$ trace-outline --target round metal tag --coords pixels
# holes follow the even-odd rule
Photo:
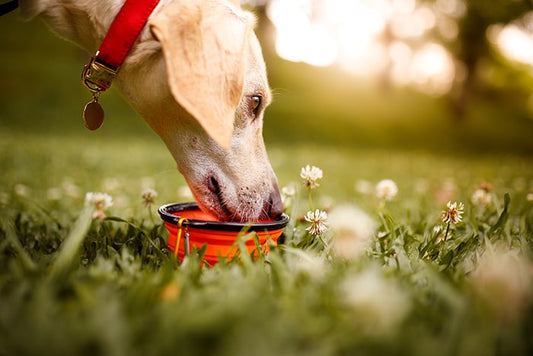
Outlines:
[[[101,127],[104,119],[104,112],[100,104],[96,101],[90,101],[85,107],[83,111],[83,120],[86,127],[90,130],[96,130]]]

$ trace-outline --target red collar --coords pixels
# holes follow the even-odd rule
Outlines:
[[[86,87],[94,93],[96,92],[100,93],[108,89],[117,73],[119,68],[125,59],[154,9],[160,0],[126,0],[110,27],[99,49],[84,70],[82,74],[82,80]]]
[[[83,113],[83,119],[86,127],[91,130],[96,130],[102,125],[104,117],[104,112],[98,101],[100,94],[109,88],[118,71],[154,9],[160,0],[126,0],[110,27],[99,49],[82,72],[82,82],[91,92],[93,96],[92,100],[85,107]]]

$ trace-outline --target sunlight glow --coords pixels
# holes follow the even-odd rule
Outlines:
[[[444,47],[436,44],[420,45],[431,31],[436,30],[446,39],[451,40],[455,39],[458,33],[456,19],[464,14],[464,0],[438,0],[433,4],[412,0],[271,0],[266,7],[267,15],[276,28],[276,50],[279,56],[290,61],[302,62],[317,66],[329,66],[335,64],[355,75],[367,77],[389,75],[392,81],[401,85],[410,85],[432,94],[442,95],[451,88],[455,75],[453,59]]]
[[[490,29],[489,27],[488,36],[489,40],[509,59],[527,65],[533,66],[533,31],[528,31],[527,28],[521,27],[514,24],[504,25],[493,25]],[[533,28],[533,15],[528,17],[532,19],[529,28]]]

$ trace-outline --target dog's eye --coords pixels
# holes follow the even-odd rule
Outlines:
[[[251,108],[254,115],[258,115],[257,114],[261,105],[262,100],[261,96],[257,95],[253,95],[255,96],[251,96]]]

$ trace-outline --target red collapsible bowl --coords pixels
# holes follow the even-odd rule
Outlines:
[[[269,245],[265,243],[269,240],[276,242],[290,218],[284,214],[275,219],[264,220],[252,223],[221,222],[211,215],[201,211],[196,203],[174,203],[161,206],[158,211],[169,233],[168,248],[176,253],[176,245],[178,241],[177,255],[181,261],[185,255],[186,243],[185,230],[188,234],[189,252],[206,244],[206,249],[203,259],[211,266],[217,263],[220,257],[232,258],[239,249],[235,244],[237,237],[243,232],[248,233],[253,232],[257,234],[262,248],[265,253],[269,251]],[[252,254],[257,247],[253,239],[247,239],[245,243],[248,253]]]

